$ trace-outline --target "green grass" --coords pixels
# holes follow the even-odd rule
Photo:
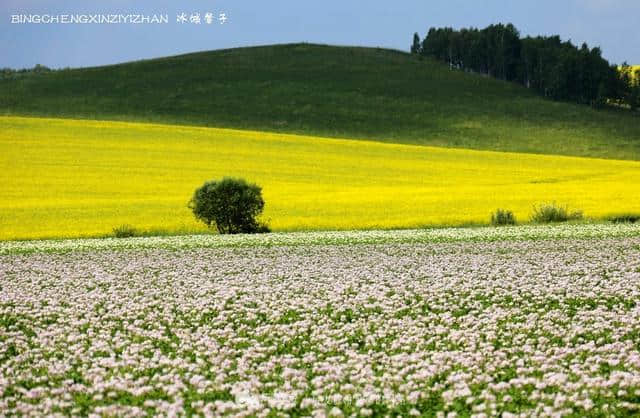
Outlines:
[[[44,116],[173,123],[385,141],[390,142],[479,149],[629,159],[640,159],[640,117],[624,110],[597,111],[588,107],[548,101],[517,85],[448,69],[445,65],[427,59],[421,60],[406,53],[382,49],[293,44],[214,51],[93,68],[66,70],[0,80],[0,114]]]

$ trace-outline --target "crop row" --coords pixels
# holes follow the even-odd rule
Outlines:
[[[455,413],[466,415],[620,415],[637,413],[640,400],[640,238],[635,231],[633,236],[584,239],[412,242],[407,238],[430,232],[359,233],[359,238],[395,236],[399,242],[355,245],[276,245],[209,247],[114,249],[0,255],[0,414],[92,414],[130,416],[154,414],[255,415],[441,415]],[[632,228],[605,226],[609,232],[629,234]],[[448,230],[446,234],[474,234],[473,230]],[[310,236],[336,239],[338,232]],[[582,230],[594,235],[600,226]],[[349,233],[340,233],[346,242],[354,237]]]

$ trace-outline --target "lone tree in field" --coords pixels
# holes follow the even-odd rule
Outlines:
[[[248,183],[243,179],[226,177],[221,180],[209,181],[196,190],[189,204],[196,218],[201,220],[209,227],[215,226],[220,234],[254,233],[261,232],[268,232],[268,227],[258,222],[256,218],[263,211],[264,203],[261,193],[261,187],[255,184]]]

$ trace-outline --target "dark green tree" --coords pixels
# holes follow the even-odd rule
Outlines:
[[[619,71],[602,57],[600,48],[590,48],[585,43],[579,48],[569,41],[563,42],[559,36],[531,37],[521,38],[518,30],[511,23],[490,25],[481,30],[473,28],[457,30],[448,27],[442,28],[430,28],[420,47],[420,54],[448,63],[451,68],[481,73],[504,80],[518,82],[548,98],[598,106],[610,103],[625,105],[633,108],[640,105],[637,92],[639,88],[628,66]],[[419,42],[414,34],[412,52],[416,51]]]
[[[413,37],[413,42],[411,48],[411,54],[420,54],[421,52],[421,43],[419,34],[416,32]]]
[[[258,222],[257,217],[262,213],[264,206],[264,201],[261,194],[261,188],[255,184],[249,184],[243,179],[226,177],[221,180],[209,181],[196,190],[189,204],[196,218],[203,221],[209,227],[216,227],[219,233],[224,234],[267,232],[269,228]]]

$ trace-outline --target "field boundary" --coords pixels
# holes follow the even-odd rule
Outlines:
[[[568,224],[566,225],[530,225],[503,227],[441,228],[417,230],[368,230],[309,232],[280,232],[265,234],[243,235],[198,235],[121,238],[102,238],[22,241],[10,241],[0,242],[0,255],[36,254],[41,253],[65,253],[89,251],[169,250],[177,251],[206,248],[261,248],[293,246],[415,244],[462,242],[536,241],[543,240],[629,238],[640,237],[640,224]]]

